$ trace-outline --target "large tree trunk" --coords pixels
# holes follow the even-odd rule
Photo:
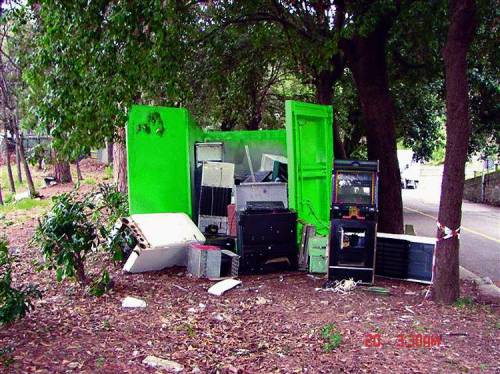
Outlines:
[[[13,194],[14,193],[16,192],[15,183],[12,171],[11,160],[11,148],[10,150],[11,145],[9,143],[7,135],[7,127],[4,127],[5,152],[6,155],[7,171],[9,182],[10,190]]]
[[[117,140],[114,144],[113,151],[113,171],[114,181],[117,187],[118,191],[125,193],[127,192],[127,166],[125,138],[125,129],[120,127],[117,131]]]
[[[84,180],[82,175],[80,165],[80,161],[78,157],[75,161],[76,170],[77,174],[77,177],[78,181]]]
[[[363,120],[367,137],[368,155],[369,160],[379,160],[380,164],[379,193],[379,219],[378,226],[380,231],[391,233],[403,233],[403,211],[400,176],[397,154],[395,123],[395,111],[389,89],[385,51],[387,37],[389,25],[378,25],[373,31],[366,36],[356,36],[350,41],[343,44],[343,48],[346,53],[347,63],[352,72],[357,88],[363,114]]]
[[[23,136],[19,129],[19,123],[15,117],[13,126],[17,144],[19,151],[19,157],[24,169],[27,184],[29,193],[31,197],[35,197],[37,195],[29,166],[25,155],[25,151],[23,141]]]
[[[17,176],[18,182],[21,183],[23,182],[22,176],[21,157],[20,152],[20,148],[18,143],[16,139],[15,153],[16,151],[16,158]]]
[[[333,90],[336,79],[333,72],[327,71],[325,70],[320,73],[315,81],[316,95],[316,100],[319,104],[326,105],[332,105],[333,95]],[[338,124],[333,120],[332,124],[334,140],[334,155],[336,159],[345,159],[346,155],[343,142],[341,138]]]
[[[69,162],[65,161],[61,161],[57,159],[57,155],[55,158],[54,164],[54,168],[55,178],[56,182],[62,184],[67,183],[71,183],[72,179],[71,170]]]
[[[106,144],[107,154],[107,164],[110,165],[113,163],[113,143],[112,141],[108,141]]]
[[[469,114],[469,104],[467,74],[467,54],[475,29],[475,0],[450,0],[449,5],[449,15],[450,21],[446,44],[443,51],[446,81],[446,101],[447,115],[446,130],[447,134],[445,159],[438,218],[440,224],[452,230],[459,229],[461,222],[461,209],[463,194],[465,174],[465,166],[471,129]],[[438,241],[436,248],[433,297],[437,302],[452,303],[459,297],[459,237],[453,231],[450,238],[444,239],[445,233],[443,229],[438,229],[437,235]]]

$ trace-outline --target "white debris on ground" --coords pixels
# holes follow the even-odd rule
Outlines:
[[[183,371],[184,367],[180,364],[174,361],[168,360],[153,356],[147,356],[142,362],[142,363],[151,367],[156,368],[167,370],[171,372],[179,372]]]
[[[14,197],[15,201],[21,201],[19,200],[29,199],[31,196],[29,191],[24,191],[26,192],[16,193]]]
[[[241,284],[242,282],[238,280],[232,279],[226,279],[219,282],[212,286],[208,289],[208,293],[216,296],[220,296],[226,292],[227,291]]]
[[[359,282],[354,281],[353,278],[349,278],[351,279],[346,279],[339,281],[335,281],[335,282],[332,287],[324,288],[316,288],[316,291],[320,291],[322,290],[326,291],[330,291],[343,294],[346,294],[354,290],[357,286]]]
[[[134,297],[127,296],[122,302],[122,308],[145,308],[147,305],[145,301]]]

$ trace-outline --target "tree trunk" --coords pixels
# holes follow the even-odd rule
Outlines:
[[[2,187],[0,183],[0,205],[4,205],[3,195],[2,192]]]
[[[114,144],[113,151],[113,171],[114,181],[117,187],[118,191],[125,193],[127,192],[127,164],[125,138],[125,129],[120,127],[117,131],[117,140]]]
[[[332,105],[333,93],[333,87],[335,82],[335,78],[332,72],[324,70],[319,75],[316,80],[315,84],[316,92],[316,99],[319,104],[326,105]],[[333,120],[332,124],[334,140],[334,155],[336,159],[345,159],[346,155],[342,139],[341,138],[338,124]]]
[[[76,170],[77,174],[77,178],[79,182],[80,181],[84,179],[83,178],[81,171],[79,162],[81,161],[77,158],[75,162]]]
[[[465,174],[465,166],[471,130],[469,114],[469,105],[467,71],[467,53],[476,27],[475,16],[475,2],[471,0],[449,0],[449,15],[450,21],[446,43],[443,52],[446,82],[446,106],[447,110],[446,133],[446,150],[438,218],[440,224],[454,230],[459,229],[461,222],[461,209],[463,194]],[[438,241],[436,249],[433,296],[434,300],[444,303],[453,303],[459,296],[459,240],[458,235],[453,235],[449,238],[443,239],[444,233],[442,229],[438,229],[437,234]]]
[[[369,160],[379,160],[380,164],[379,185],[379,216],[378,227],[380,231],[391,233],[403,233],[403,211],[400,176],[397,154],[395,123],[395,112],[392,99],[389,90],[385,52],[385,48],[389,25],[379,25],[365,37],[357,36],[343,45],[347,59],[347,63],[352,72],[357,88],[363,115],[363,121],[367,137],[368,155]]]
[[[21,183],[23,182],[22,176],[21,159],[20,152],[20,148],[18,143],[16,139],[16,147],[15,145],[16,157],[17,175],[18,182]]]
[[[112,141],[108,141],[106,145],[107,151],[107,164],[110,165],[113,163],[113,143]]]
[[[9,182],[10,190],[13,194],[14,193],[16,192],[15,183],[12,171],[11,160],[11,151],[10,146],[7,135],[7,127],[4,127],[5,152],[6,155],[7,171]]]
[[[15,123],[14,124],[14,129],[16,140],[17,145],[19,150],[19,155],[20,161],[24,167],[25,175],[29,193],[31,197],[35,197],[37,194],[34,185],[30,169],[25,155],[25,151],[23,141],[23,136],[19,129],[19,124],[17,120],[18,119],[14,119]]]
[[[71,183],[72,179],[71,170],[69,162],[65,161],[61,161],[57,159],[57,155],[55,158],[54,166],[55,178],[56,182],[62,184],[67,183]]]

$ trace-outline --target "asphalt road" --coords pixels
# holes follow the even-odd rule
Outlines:
[[[500,281],[500,208],[479,204],[470,203],[464,201],[462,205],[462,225],[460,245],[460,265],[482,277],[489,277],[498,285]],[[436,237],[436,222],[438,213],[441,178],[441,168],[424,168],[422,172],[419,188],[412,190],[403,190],[403,199],[405,224],[413,224],[417,235]]]

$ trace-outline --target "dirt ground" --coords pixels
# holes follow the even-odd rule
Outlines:
[[[25,318],[0,329],[0,373],[153,373],[162,371],[144,366],[142,362],[146,356],[151,355],[178,362],[187,373],[413,373],[500,372],[500,316],[498,306],[482,303],[473,284],[462,282],[462,295],[470,301],[454,306],[440,306],[425,298],[428,286],[379,278],[375,285],[390,288],[391,296],[381,296],[370,293],[363,287],[344,295],[317,289],[324,283],[323,279],[300,273],[273,274],[241,277],[242,285],[220,297],[211,296],[206,291],[214,282],[189,278],[182,267],[153,273],[125,275],[118,266],[112,273],[115,284],[112,292],[100,298],[89,296],[70,282],[56,283],[54,274],[47,271],[37,272],[32,260],[39,258],[38,250],[28,244],[36,223],[35,216],[4,228],[15,256],[15,284],[34,283],[43,291],[43,299],[37,301],[35,310]],[[325,352],[321,329],[332,322],[342,337],[340,345],[330,352]],[[127,296],[139,297],[147,302],[147,308],[138,310],[122,309],[121,302]],[[71,186],[59,186],[43,190],[45,197],[71,188]]]

